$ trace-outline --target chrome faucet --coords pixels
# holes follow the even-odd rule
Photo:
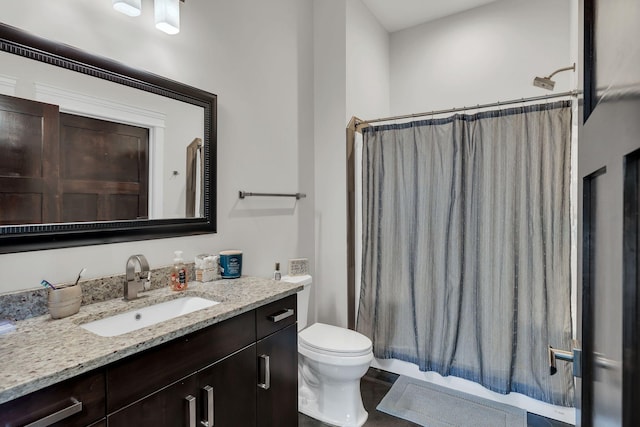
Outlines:
[[[129,256],[126,266],[126,275],[124,285],[124,300],[132,300],[138,298],[138,292],[150,289],[150,271],[148,262],[145,256],[141,254]],[[140,274],[136,278],[135,270],[136,264],[140,266]],[[146,279],[141,282],[140,278],[145,277],[146,273]]]

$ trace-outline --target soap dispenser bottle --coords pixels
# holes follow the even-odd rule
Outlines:
[[[275,270],[273,274],[273,279],[276,280],[281,280],[280,263],[275,263]]]
[[[187,286],[187,273],[182,256],[182,251],[174,251],[175,256],[172,269],[170,281],[170,286],[173,291],[182,291],[186,290]]]

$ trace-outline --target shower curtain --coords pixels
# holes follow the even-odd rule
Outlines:
[[[393,358],[417,364],[421,370],[470,379],[498,393],[518,392],[555,405],[573,406],[573,380],[569,364],[558,364],[558,373],[550,377],[546,346],[569,349],[572,337],[570,303],[570,148],[571,114],[570,101],[551,103],[393,125],[369,127],[364,130],[363,161],[362,271],[357,330],[372,338],[377,358]]]

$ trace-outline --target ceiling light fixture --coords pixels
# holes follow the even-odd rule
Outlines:
[[[179,6],[180,0],[154,0],[154,4],[155,24],[156,28],[168,34],[173,35],[179,33],[180,29],[180,13]]]
[[[142,7],[141,2],[142,0],[113,0],[113,8],[116,10],[129,16],[140,16]]]

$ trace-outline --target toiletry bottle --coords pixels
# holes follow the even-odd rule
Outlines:
[[[181,291],[186,290],[187,286],[187,273],[182,256],[182,251],[175,251],[175,256],[171,275],[170,286],[173,291]]]
[[[273,279],[276,280],[281,280],[280,263],[276,263],[275,266],[275,270],[273,274]]]
[[[205,261],[209,255],[205,254],[200,254],[195,257],[195,264],[194,262],[195,268],[195,281],[200,282],[205,282],[205,280],[203,280],[203,275],[205,268]]]

